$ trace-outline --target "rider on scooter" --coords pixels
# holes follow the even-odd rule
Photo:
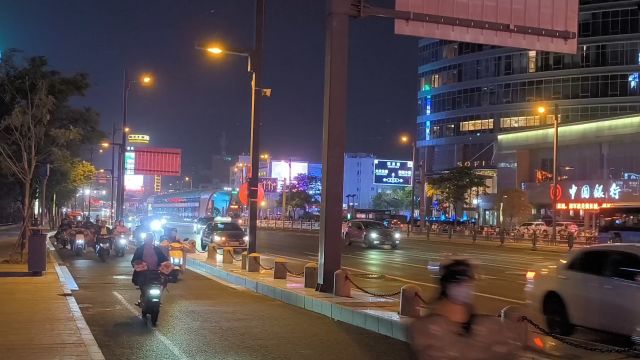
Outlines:
[[[142,263],[146,263],[146,270],[159,270],[161,264],[168,261],[167,257],[159,247],[154,245],[154,237],[152,233],[148,233],[145,238],[143,245],[137,247],[132,258],[131,263],[134,268]],[[132,283],[140,288],[141,294],[143,296],[143,283],[144,279],[142,271],[138,271],[134,269],[134,272],[132,278]]]

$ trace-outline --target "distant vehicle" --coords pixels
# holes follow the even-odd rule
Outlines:
[[[394,249],[395,249],[399,246],[401,235],[399,231],[393,229],[382,222],[370,220],[355,220],[347,222],[344,238],[346,244],[350,245],[354,242],[359,242],[368,248],[383,246],[389,246]]]
[[[583,248],[570,255],[567,261],[562,260],[559,265],[548,266],[538,271],[527,272],[526,300],[535,310],[545,315],[548,330],[561,335],[571,335],[575,326],[579,326],[629,336],[640,327],[640,308],[636,299],[640,299],[640,244],[606,244]]]
[[[193,233],[197,235],[201,233],[206,226],[208,224],[214,221],[214,217],[210,216],[205,216],[207,217],[201,217],[195,220],[194,223],[193,229]]]
[[[201,239],[201,247],[204,252],[210,245],[219,248],[230,247],[239,250],[245,250],[247,247],[248,237],[238,223],[230,221],[221,221],[215,220],[214,222],[207,224],[202,232]]]
[[[525,235],[531,234],[535,230],[540,236],[545,236],[551,233],[551,227],[547,226],[545,222],[541,221],[534,221],[532,222],[527,222],[523,223],[517,227],[516,232]]]
[[[599,217],[598,238],[598,243],[640,243],[640,207],[615,207],[611,208],[604,208],[600,209]]]
[[[579,228],[574,222],[566,222],[560,221],[562,222],[556,222],[556,229],[558,233],[562,234],[563,232],[570,233],[575,235],[578,232]]]

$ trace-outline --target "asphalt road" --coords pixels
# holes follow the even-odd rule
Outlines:
[[[466,258],[476,265],[477,276],[475,304],[479,313],[496,314],[505,307],[511,305],[523,305],[525,301],[524,288],[526,281],[526,271],[536,269],[538,264],[557,263],[559,259],[565,258],[566,254],[492,245],[479,245],[454,243],[442,238],[438,241],[412,240],[403,239],[399,249],[367,249],[358,244],[343,247],[342,266],[357,273],[372,273],[385,275],[384,279],[359,279],[357,284],[375,293],[388,293],[399,290],[404,284],[412,283],[421,287],[428,296],[437,296],[438,280],[437,266],[444,260],[452,258]],[[302,271],[304,264],[317,261],[318,247],[318,232],[308,232],[274,231],[258,229],[257,252],[273,257],[283,257],[292,260],[290,268],[294,271]],[[195,238],[199,242],[199,236],[194,236],[192,227],[177,225],[180,237]],[[432,269],[427,269],[430,264]]]
[[[106,263],[102,263],[90,252],[77,259],[69,250],[61,249],[59,253],[81,289],[73,294],[106,359],[350,359],[411,359],[411,354],[407,344],[391,338],[327,318],[248,291],[230,287],[190,271],[176,284],[169,284],[168,291],[163,294],[163,300],[158,327],[153,329],[142,321],[134,304],[140,292],[131,284],[131,249],[124,258],[111,257]]]

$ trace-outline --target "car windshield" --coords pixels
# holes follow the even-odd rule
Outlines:
[[[198,224],[205,225],[208,223],[213,221],[213,218],[209,217],[205,218],[202,218],[198,219]]]
[[[242,231],[242,229],[238,224],[234,223],[214,223],[214,231]]]
[[[374,222],[366,222],[365,224],[364,222],[364,227],[368,229],[384,229],[389,228],[388,226],[382,223]]]

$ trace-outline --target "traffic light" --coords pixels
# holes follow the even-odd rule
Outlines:
[[[161,176],[159,175],[155,175],[154,178],[154,191],[156,192],[160,192],[161,190]]]

